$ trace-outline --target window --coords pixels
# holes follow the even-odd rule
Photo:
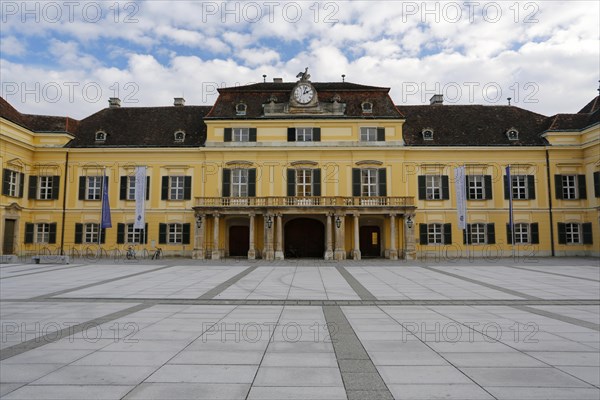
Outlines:
[[[181,244],[183,240],[183,228],[182,224],[169,224],[168,227],[168,244]]]
[[[301,142],[308,142],[313,141],[313,129],[311,128],[296,128],[296,141]]]
[[[429,140],[429,141],[433,140],[433,129],[429,128],[425,128],[427,129],[423,129],[422,132],[423,140]]]
[[[35,243],[49,243],[50,241],[50,224],[46,223],[37,223],[39,224],[35,224]]]
[[[103,176],[88,176],[87,179],[87,186],[85,200],[100,200],[102,191],[102,182]]]
[[[8,169],[4,169],[3,178],[3,188],[2,193],[7,196],[16,197],[22,197],[22,187],[24,178],[24,174],[19,172]]]
[[[468,176],[468,198],[474,200],[485,199],[484,180],[484,176],[476,175]]]
[[[441,176],[437,175],[426,175],[426,199],[431,200],[435,200],[442,199]]]
[[[377,141],[377,128],[373,127],[361,127],[360,130],[360,140],[365,142],[370,141]]]
[[[300,169],[296,171],[296,196],[301,197],[312,197],[312,180],[313,170],[309,169]]]
[[[232,141],[235,142],[248,142],[250,139],[250,129],[248,128],[233,128],[232,131]]]
[[[126,200],[135,200],[136,176],[127,176],[127,183]]]
[[[369,101],[366,101],[362,103],[361,106],[363,113],[372,113],[373,109],[373,103]]]
[[[143,229],[135,229],[133,223],[126,225],[126,243],[131,244],[138,244],[143,242]]]
[[[528,199],[527,184],[527,176],[523,175],[515,175],[511,177],[512,179],[512,199]]]
[[[49,200],[54,198],[53,193],[53,176],[39,176],[39,181],[38,194],[37,199],[45,200]]]
[[[184,200],[184,176],[169,176],[169,200]]]
[[[568,200],[587,199],[586,176],[584,175],[555,175],[555,184],[556,198]]]
[[[539,228],[538,223],[517,223],[513,224],[514,234],[509,224],[507,224],[507,244],[539,244]]]
[[[576,191],[577,184],[577,180],[575,175],[562,175],[562,183],[563,199],[577,199],[577,189]]]
[[[594,195],[596,198],[600,197],[600,171],[597,171],[593,173],[594,191]]]
[[[470,237],[471,241],[469,241],[473,244],[485,244],[486,242],[486,225],[484,224],[470,224],[471,229]]]
[[[96,131],[95,138],[96,142],[104,142],[106,139],[107,135],[106,133],[102,131],[98,131],[97,133]]]
[[[248,197],[248,169],[233,169],[231,172],[231,197]]]
[[[361,169],[361,196],[364,197],[378,196],[378,169]]]
[[[506,135],[509,140],[514,141],[518,140],[519,138],[519,132],[515,128],[511,128],[506,131]]]
[[[443,228],[442,224],[428,224],[427,227],[428,231],[427,242],[429,244],[442,244],[443,242]]]
[[[468,224],[467,229],[463,231],[463,244],[495,244],[495,227],[493,223],[486,224],[482,223],[476,223],[474,224]]]
[[[99,228],[99,224],[93,223],[87,223],[89,224],[84,224],[83,235],[83,243],[98,243]]]
[[[577,244],[581,243],[580,224],[576,223],[565,223],[566,244]]]
[[[174,135],[174,141],[178,143],[181,143],[185,141],[185,133],[182,131],[176,131]]]
[[[238,103],[236,106],[236,115],[246,115],[247,106],[243,103]]]
[[[592,223],[558,223],[558,238],[559,244],[574,244],[593,245],[593,234]]]
[[[516,223],[518,224],[514,224],[514,243],[517,244],[525,244],[530,242],[529,233],[529,224],[523,223]]]
[[[431,224],[419,224],[419,243],[422,245],[431,245],[452,244],[452,231],[450,223],[443,224],[437,223],[433,223]]]

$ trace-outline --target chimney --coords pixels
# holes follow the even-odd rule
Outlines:
[[[283,83],[283,78],[273,78],[273,82],[276,83]]]
[[[182,97],[176,97],[178,98],[174,98],[174,106],[184,106],[185,104],[185,99]]]
[[[121,102],[119,98],[114,98],[110,97],[108,103],[109,101],[109,108],[120,108],[121,104]]]
[[[432,96],[430,100],[430,105],[443,105],[443,95],[441,94],[436,94]]]

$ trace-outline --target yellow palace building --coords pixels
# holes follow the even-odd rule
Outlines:
[[[305,72],[297,82],[267,82],[221,89],[213,107],[186,105],[181,97],[168,107],[121,107],[119,99],[110,98],[109,107],[78,121],[67,117],[22,114],[2,98],[0,118],[0,157],[2,165],[2,194],[0,204],[0,232],[3,256],[51,254],[82,256],[100,251],[107,256],[121,256],[128,247],[150,252],[159,246],[165,254],[207,259],[234,257],[271,260],[292,258],[357,259],[372,257],[395,259],[443,259],[471,256],[475,257],[599,255],[600,223],[600,99],[594,98],[577,113],[545,116],[515,106],[447,105],[439,94],[432,97],[430,105],[396,105],[389,95],[389,89],[346,82],[312,82]],[[136,167],[146,166],[145,229],[135,229],[136,203]],[[466,229],[459,229],[457,209],[455,167],[465,166]],[[100,230],[103,179],[106,179],[112,227]],[[509,225],[510,197],[513,209],[513,225]]]

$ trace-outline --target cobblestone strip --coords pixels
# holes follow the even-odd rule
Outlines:
[[[348,399],[355,400],[371,399],[376,400],[394,400],[392,395],[347,319],[339,306],[323,306],[323,310],[344,385]]]
[[[88,329],[93,328],[114,320],[137,312],[153,306],[153,304],[139,304],[110,314],[109,314],[57,331],[53,331],[43,336],[37,337],[27,341],[5,348],[0,351],[0,361],[4,360],[45,345],[73,335]]]
[[[377,298],[365,287],[348,271],[344,267],[340,266],[336,266],[336,270],[338,271],[360,298],[362,300],[377,300]]]
[[[237,282],[255,270],[259,266],[252,266],[247,268],[243,271],[222,283],[197,298],[200,300],[206,300],[211,299],[218,295]]]
[[[532,300],[542,300],[541,298],[524,293],[499,286],[491,284],[478,280],[470,278],[465,277],[460,275],[437,269],[430,267],[421,267],[430,271],[435,272],[456,278],[465,281],[476,284],[512,295]]]
[[[514,305],[510,307],[520,310],[557,320],[590,329],[597,331],[600,331],[600,325],[595,323],[571,317],[566,316],[545,310],[543,310],[523,305]]]

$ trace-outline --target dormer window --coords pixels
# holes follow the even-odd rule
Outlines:
[[[106,140],[107,134],[103,131],[97,131],[95,135],[95,141],[98,142],[105,142]]]
[[[174,133],[174,140],[176,143],[180,143],[184,142],[185,138],[185,132],[181,131],[178,131]]]
[[[514,129],[516,128],[511,128],[506,131],[506,135],[509,140],[514,141],[518,140],[520,138],[518,137],[519,133],[518,130]]]
[[[374,104],[370,101],[368,100],[362,103],[361,102],[362,112],[365,113],[372,113],[373,105]]]
[[[236,115],[240,116],[241,115],[246,115],[247,106],[243,103],[238,103],[236,106]]]
[[[423,141],[424,140],[429,140],[429,141],[433,140],[433,129],[429,128],[426,128],[422,130]]]

